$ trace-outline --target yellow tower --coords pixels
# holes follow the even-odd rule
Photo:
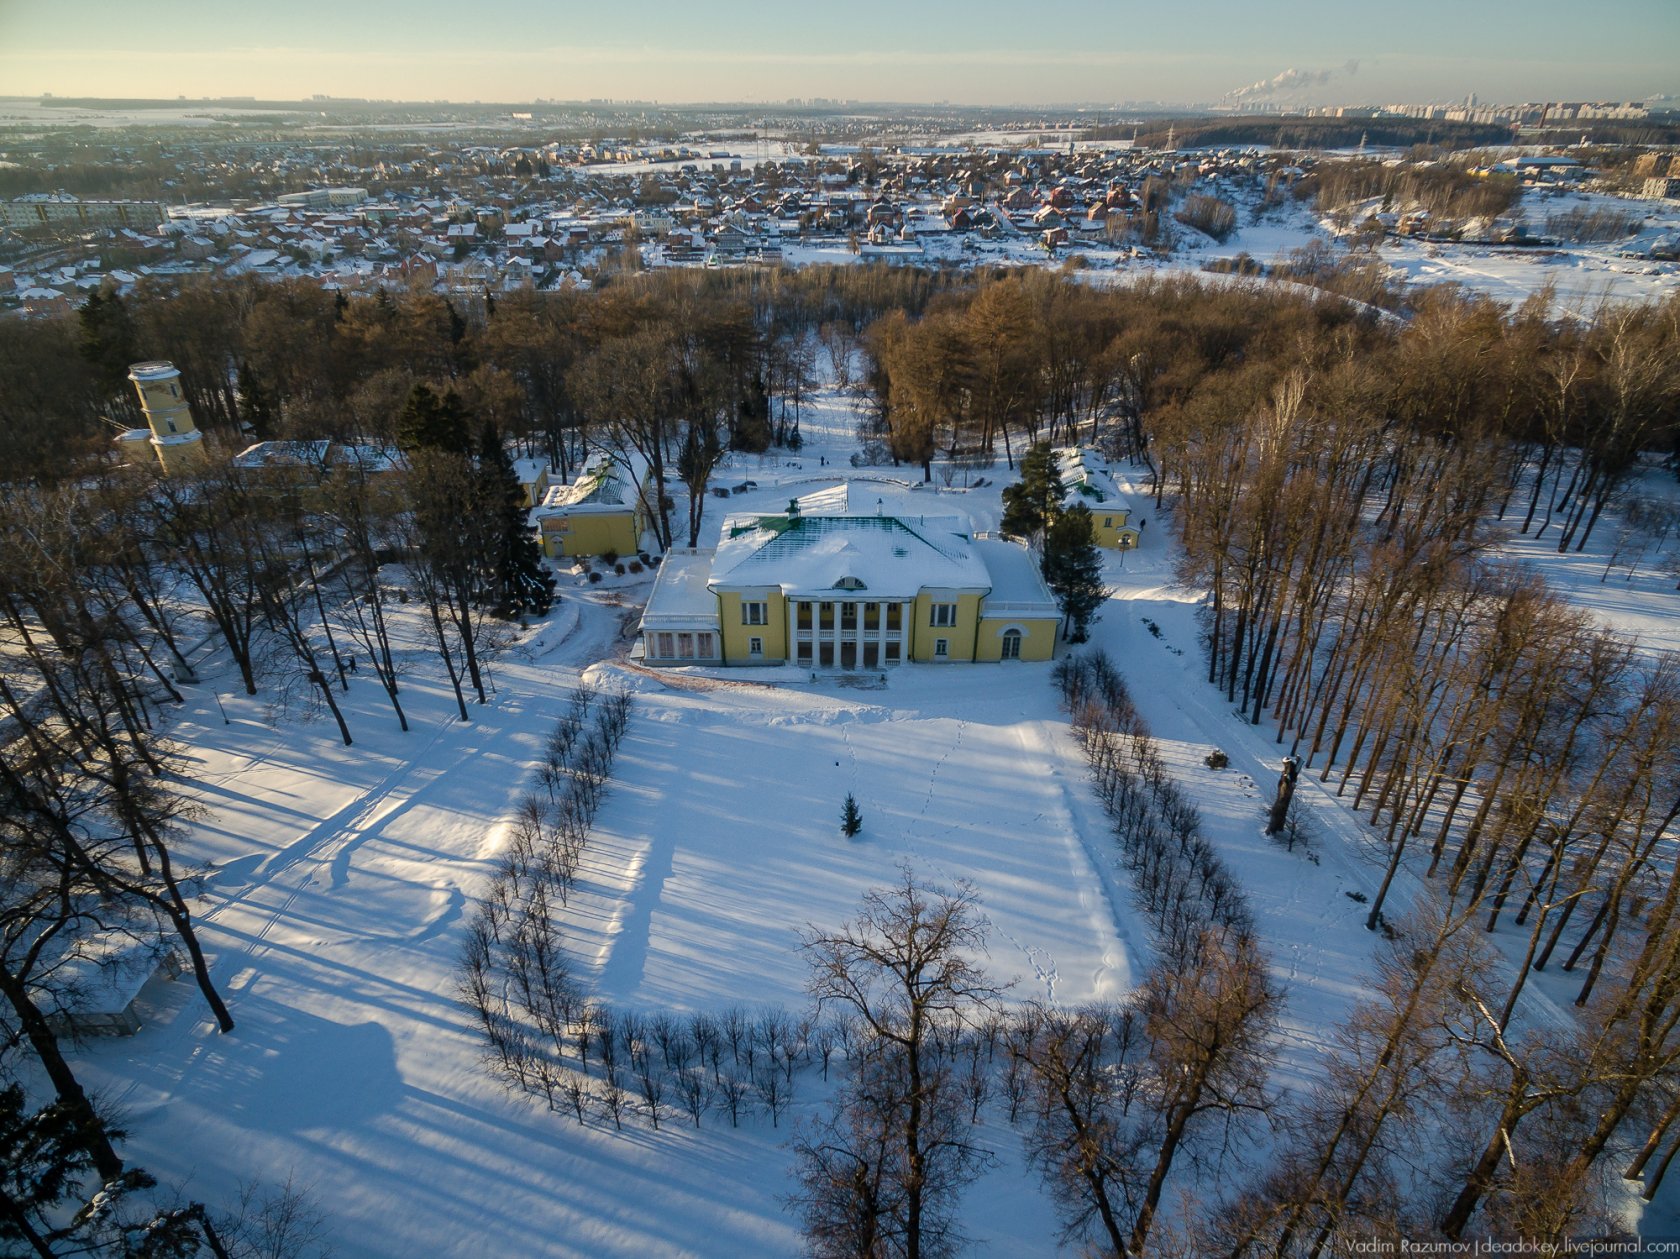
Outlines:
[[[150,361],[131,365],[129,379],[135,384],[150,432],[150,442],[166,475],[182,472],[202,464],[205,458],[203,435],[195,426],[189,407],[180,389],[180,372],[168,361]]]

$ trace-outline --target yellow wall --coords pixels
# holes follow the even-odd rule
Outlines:
[[[1001,660],[1003,631],[1012,627],[1021,630],[1023,634],[1019,659],[1026,661],[1047,661],[1053,658],[1059,622],[1054,619],[1033,619],[1018,617],[986,617],[981,620],[975,660],[982,662],[995,662]]]
[[[982,595],[975,593],[932,593],[923,589],[912,606],[911,619],[912,636],[909,652],[909,659],[919,662],[939,662],[970,661],[974,659],[975,637]],[[949,627],[933,627],[930,623],[932,604],[951,602],[957,603],[956,624]],[[948,655],[943,657],[934,656],[936,638],[948,638]]]
[[[633,558],[638,554],[639,531],[637,527],[636,514],[627,509],[622,512],[557,515],[541,518],[540,525],[544,552],[551,558],[601,555],[610,550],[616,551],[622,558]],[[556,527],[564,520],[570,527],[563,531]]]
[[[202,466],[206,461],[206,453],[203,440],[174,444],[152,443],[166,475],[175,475]]]
[[[787,623],[788,611],[785,597],[778,589],[765,592],[718,591],[719,613],[726,662],[730,664],[748,664],[756,662],[750,652],[750,638],[759,636],[763,641],[763,655],[758,659],[764,663],[782,663],[788,658]],[[741,606],[743,602],[763,602],[767,605],[766,624],[749,626],[742,623]]]
[[[1129,509],[1108,509],[1101,503],[1089,504],[1093,519],[1094,540],[1098,546],[1119,550],[1123,538],[1127,549],[1136,549],[1139,539],[1139,531],[1128,523]]]
[[[551,483],[547,471],[538,473],[534,481],[520,481],[523,497],[523,506],[528,509],[535,507],[540,503]]]

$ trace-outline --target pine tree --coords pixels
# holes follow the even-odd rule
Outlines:
[[[17,1084],[0,1089],[0,1241],[6,1255],[106,1255],[137,1259],[184,1259],[204,1253],[200,1243],[210,1243],[213,1254],[226,1256],[201,1204],[194,1203],[161,1213],[136,1215],[122,1210],[129,1195],[155,1187],[155,1180],[140,1168],[125,1168],[109,1179],[99,1176],[86,1134],[72,1113],[59,1102],[31,1112]]]
[[[1105,600],[1108,593],[1102,581],[1102,558],[1095,541],[1093,522],[1089,509],[1082,504],[1077,505],[1053,517],[1046,532],[1041,567],[1046,583],[1055,596],[1064,619],[1063,641],[1078,643],[1086,640],[1092,616]]]
[[[1048,443],[1042,442],[1032,446],[1020,459],[1021,478],[1018,483],[1005,488],[1002,493],[1004,508],[1001,523],[1003,533],[1032,540],[1043,534],[1060,509],[1065,490],[1057,473],[1056,460]]]
[[[487,556],[496,615],[510,619],[526,611],[541,616],[552,606],[555,581],[542,564],[540,548],[529,527],[520,483],[498,427],[487,421],[480,433],[477,472],[481,509],[484,513],[483,535],[490,543],[494,554]]]
[[[862,816],[853,795],[849,792],[845,799],[841,816],[842,832],[848,838],[855,836],[861,830]]]

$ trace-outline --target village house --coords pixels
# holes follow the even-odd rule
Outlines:
[[[802,668],[879,669],[905,664],[1051,659],[1060,625],[1059,611],[1026,548],[1008,540],[971,536],[958,518],[889,513],[849,499],[852,487],[844,485],[791,502],[783,514],[729,516],[716,549],[678,550],[665,556],[641,622],[643,658],[650,664],[793,665]]]

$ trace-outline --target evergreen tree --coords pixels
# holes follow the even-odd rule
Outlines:
[[[1102,580],[1102,558],[1095,541],[1093,521],[1089,509],[1083,504],[1077,504],[1070,509],[1057,513],[1050,522],[1045,534],[1041,568],[1046,583],[1055,596],[1064,619],[1063,640],[1078,643],[1086,640],[1091,619],[1108,594]]]
[[[239,365],[237,383],[241,421],[249,427],[258,441],[270,440],[274,436],[277,418],[273,396],[247,360]]]
[[[483,534],[492,553],[487,557],[489,588],[493,593],[495,615],[510,619],[526,611],[541,616],[552,607],[555,581],[542,564],[540,548],[529,527],[522,489],[498,426],[487,421],[480,433],[477,470],[480,508],[484,515]]]
[[[96,1175],[93,1150],[71,1109],[58,1102],[32,1112],[27,1108],[22,1089],[14,1084],[0,1090],[0,1245],[8,1256],[104,1255],[116,1259],[191,1259],[204,1253],[201,1243],[209,1244],[213,1254],[226,1256],[200,1204],[130,1219],[121,1208],[127,1195],[156,1186],[152,1177],[138,1168],[128,1168],[109,1180]]]
[[[462,455],[472,453],[467,412],[458,394],[452,388],[440,396],[424,383],[418,383],[413,387],[398,423],[398,443],[405,451],[426,450]]]
[[[843,834],[849,838],[855,836],[861,829],[862,820],[861,813],[852,793],[848,793],[845,799],[841,818]]]
[[[78,312],[78,350],[89,366],[101,399],[126,414],[138,418],[138,407],[127,381],[129,367],[140,358],[134,320],[121,298],[114,294],[106,298],[96,291],[89,296]]]
[[[1035,539],[1043,534],[1060,510],[1064,489],[1057,473],[1057,464],[1048,442],[1041,442],[1032,446],[1020,459],[1021,480],[1002,491],[1004,509],[1000,525],[1003,532],[1020,538]]]

